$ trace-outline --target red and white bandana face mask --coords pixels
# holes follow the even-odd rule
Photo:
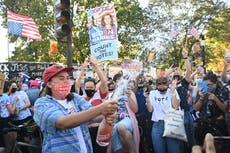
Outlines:
[[[54,89],[57,94],[61,99],[65,99],[68,94],[70,93],[71,89],[71,84],[69,83],[63,83],[61,84],[55,84]]]

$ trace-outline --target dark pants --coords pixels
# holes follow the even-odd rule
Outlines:
[[[195,128],[195,132],[196,144],[199,145],[203,145],[203,142],[206,134],[209,133],[210,133],[215,136],[226,136],[227,134],[227,127],[225,122],[224,120],[208,121],[210,120],[205,121],[201,120],[203,121],[198,121],[198,122]]]
[[[136,115],[136,117],[137,119],[140,132],[140,143],[139,152],[142,153],[153,153],[153,148],[151,136],[152,125],[153,123],[151,120],[151,115]]]
[[[93,150],[94,153],[106,153],[107,147],[103,147],[98,145],[96,141],[97,134],[98,128],[99,127],[90,127],[89,130],[91,137],[92,142]]]

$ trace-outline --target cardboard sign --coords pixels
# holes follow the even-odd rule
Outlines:
[[[5,75],[2,73],[0,73],[0,95],[4,94],[3,93],[3,91],[5,80]]]

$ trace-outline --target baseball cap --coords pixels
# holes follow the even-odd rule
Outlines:
[[[43,75],[42,77],[44,81],[45,86],[49,80],[53,77],[60,72],[64,71],[68,72],[68,73],[72,71],[74,69],[71,67],[67,67],[60,65],[54,64],[56,65],[53,65],[45,69],[44,73],[43,71]]]
[[[31,80],[30,87],[34,86],[39,87],[40,85],[38,80],[33,80],[32,82]]]

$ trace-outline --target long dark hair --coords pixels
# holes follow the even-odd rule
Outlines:
[[[111,20],[111,21],[110,25],[113,26],[114,26],[114,22],[111,14],[106,14],[102,16],[102,18],[101,22],[102,26],[105,26],[106,25],[104,19],[105,16],[109,16]]]

